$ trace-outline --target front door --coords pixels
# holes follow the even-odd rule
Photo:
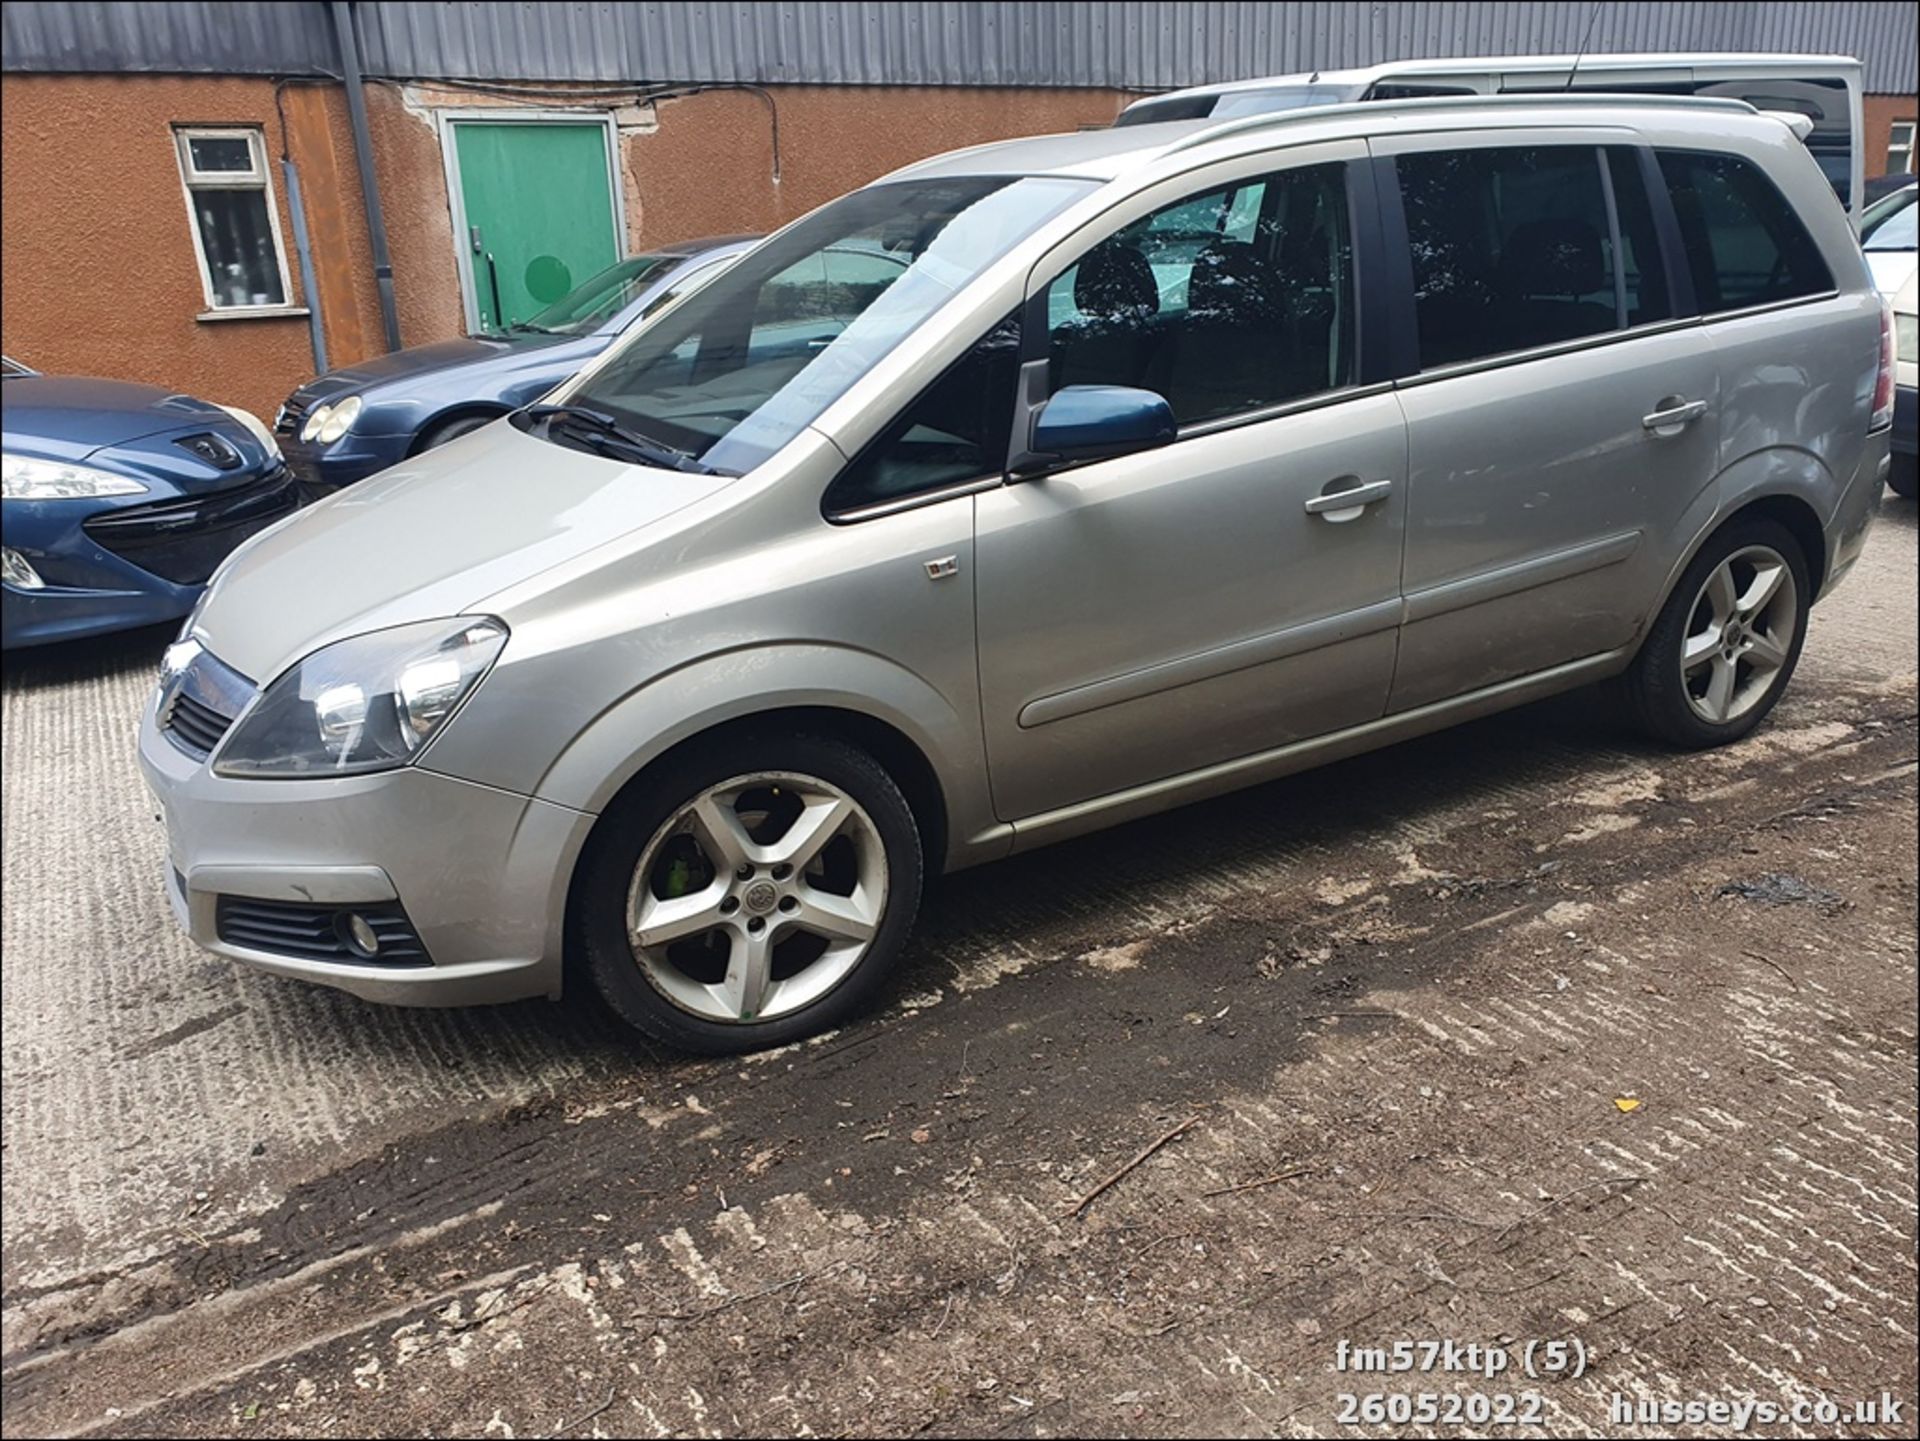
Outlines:
[[[1354,245],[1345,148],[1325,146],[1283,171],[1235,161],[1238,178],[1169,185],[1157,207],[1116,227],[1044,286],[1049,387],[1111,383],[1160,391],[1182,428],[1171,446],[1008,484],[976,497],[976,595],[983,718],[996,810],[1013,822],[1380,717],[1390,684],[1398,622],[1406,447],[1403,414],[1390,391],[1361,387],[1355,354]]]
[[[536,119],[495,120],[455,119],[449,122],[455,174],[456,245],[462,255],[469,325],[476,331],[497,333],[526,320],[620,258],[621,252],[610,161],[608,126],[598,120],[572,121]]]

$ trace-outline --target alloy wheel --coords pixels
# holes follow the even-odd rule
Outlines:
[[[1696,716],[1715,725],[1731,724],[1762,703],[1791,655],[1800,616],[1797,588],[1790,565],[1778,552],[1765,545],[1750,545],[1731,554],[1710,572],[1695,600],[1681,648],[1680,664],[1685,695]]]
[[[664,824],[644,848],[629,888],[626,917],[629,946],[646,979],[675,1006],[707,1021],[742,1024],[768,1021],[804,1008],[828,993],[859,965],[880,927],[887,901],[887,858],[879,832],[870,815],[846,791],[817,778],[785,771],[738,776],[705,789]]]

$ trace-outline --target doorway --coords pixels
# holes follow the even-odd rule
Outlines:
[[[531,317],[622,257],[621,204],[611,119],[572,112],[487,112],[442,115],[443,141],[467,327],[471,333],[500,334]]]

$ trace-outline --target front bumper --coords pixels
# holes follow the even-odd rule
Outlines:
[[[214,565],[243,541],[306,504],[311,495],[276,462],[270,469],[243,475],[219,490],[105,501],[7,501],[7,541],[47,582],[43,588],[24,589],[6,585],[0,601],[0,645],[7,649],[50,643],[180,619],[193,608]]]
[[[325,492],[353,484],[404,460],[412,442],[412,435],[364,436],[350,433],[332,444],[324,445],[300,441],[297,432],[276,431],[276,438],[287,465],[301,480],[318,491]]]
[[[1894,416],[1892,428],[1892,449],[1894,454],[1912,460],[1916,455],[1916,427],[1917,421],[1916,386],[1896,386]]]
[[[323,780],[260,780],[222,777],[174,745],[159,728],[156,704],[150,700],[141,723],[138,759],[167,829],[172,878],[165,878],[176,917],[197,945],[263,971],[327,985],[381,1003],[434,1006],[485,1004],[559,994],[566,882],[594,817],[575,810],[413,767]],[[403,906],[429,963],[389,966],[377,960],[322,961],[222,939],[220,896],[327,906]]]

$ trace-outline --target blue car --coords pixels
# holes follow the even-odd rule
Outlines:
[[[274,420],[276,436],[290,466],[304,480],[322,490],[345,486],[483,425],[537,399],[583,367],[633,325],[718,272],[758,242],[756,237],[737,236],[693,241],[627,259],[598,274],[547,309],[504,333],[410,348],[329,372],[294,391]]]
[[[212,570],[240,542],[298,509],[311,496],[284,464],[265,426],[249,414],[157,388],[102,379],[44,376],[7,360],[0,400],[4,418],[4,471],[0,483],[0,643],[6,650],[178,619],[190,612]]]

